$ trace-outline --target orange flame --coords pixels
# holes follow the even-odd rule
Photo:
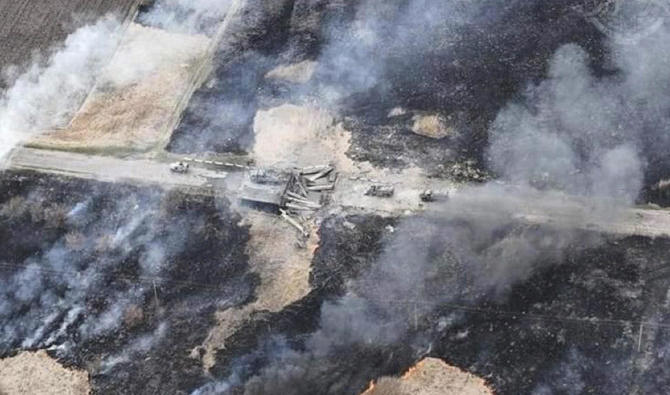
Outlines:
[[[375,387],[375,383],[374,380],[371,380],[368,387],[361,395],[371,395],[373,392]]]
[[[425,360],[421,360],[415,365],[411,367],[403,374],[402,379],[407,379],[413,375],[425,364]]]

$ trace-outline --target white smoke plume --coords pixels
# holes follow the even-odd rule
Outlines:
[[[404,57],[409,57],[411,63],[418,54],[435,50],[440,51],[449,47],[450,41],[458,39],[457,32],[459,28],[476,21],[485,2],[478,0],[471,1],[453,0],[446,2],[436,2],[428,0],[412,1],[397,0],[382,2],[366,0],[357,5],[353,21],[343,26],[337,25],[328,27],[328,43],[319,57],[318,79],[313,88],[324,105],[333,104],[340,100],[353,94],[366,91],[376,86],[388,84],[386,72]]]
[[[110,17],[106,17],[93,24],[82,27],[67,37],[61,48],[53,53],[44,66],[36,62],[15,80],[12,86],[5,91],[0,98],[0,158],[4,158],[15,146],[36,134],[67,123],[75,111],[95,84],[96,79],[105,64],[111,57],[116,48],[120,38],[120,22]]]
[[[158,0],[146,14],[140,16],[140,22],[172,32],[194,34],[203,34],[212,35],[215,31],[217,25],[221,22],[229,8],[233,0]]]

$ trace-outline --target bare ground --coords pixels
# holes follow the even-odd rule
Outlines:
[[[0,360],[0,394],[7,395],[31,394],[56,395],[82,395],[91,393],[87,372],[66,369],[53,359],[44,351],[36,352],[23,352],[13,357]]]
[[[296,247],[296,230],[277,217],[261,213],[249,212],[243,221],[250,226],[250,238],[247,248],[251,270],[259,276],[260,284],[256,290],[256,301],[238,308],[231,308],[215,313],[217,323],[211,330],[202,347],[205,351],[203,358],[203,367],[208,370],[214,365],[216,351],[225,348],[227,341],[253,313],[261,311],[279,312],[289,305],[305,297],[312,290],[309,281],[312,259],[319,242],[317,232],[313,229],[304,249]]]
[[[493,395],[492,390],[486,386],[484,380],[450,365],[437,358],[426,358],[406,372],[401,378],[391,377],[384,377],[372,384],[370,388],[364,392],[364,395],[488,395]]]
[[[145,151],[155,148],[161,148],[167,141],[177,119],[180,108],[192,91],[193,86],[199,83],[198,72],[206,60],[207,51],[210,41],[206,36],[169,33],[163,30],[131,24],[125,33],[120,46],[97,85],[71,123],[66,128],[47,133],[32,141],[29,145],[46,148],[95,152],[122,151]]]

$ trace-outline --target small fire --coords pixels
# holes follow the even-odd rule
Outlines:
[[[402,379],[407,379],[411,377],[413,375],[420,369],[425,362],[426,361],[422,360],[415,365],[411,367],[403,374]]]
[[[375,387],[375,383],[374,380],[371,380],[368,387],[361,395],[371,395],[373,392]]]
[[[411,367],[405,372],[401,378],[401,380],[406,380],[416,373],[425,363],[425,360],[422,360],[415,365]],[[373,395],[376,385],[374,380],[371,380],[368,387],[361,395]]]

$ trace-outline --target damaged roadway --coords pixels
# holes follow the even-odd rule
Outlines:
[[[501,194],[492,189],[490,193],[465,193],[466,204],[458,203],[458,211],[450,215],[457,217],[473,217],[502,216],[525,223],[603,232],[612,234],[653,237],[670,237],[670,210],[643,208],[622,208],[619,202],[604,199],[600,201],[583,199],[565,194],[544,193],[501,185],[499,190],[509,190],[513,192]],[[103,181],[122,182],[162,186],[167,188],[182,187],[190,188],[196,193],[207,193],[225,196],[232,200],[239,199],[240,191],[229,188],[225,180],[229,171],[240,172],[240,168],[228,168],[214,165],[214,169],[194,166],[186,174],[175,174],[169,170],[170,159],[122,158],[106,157],[56,151],[21,148],[13,153],[9,167],[16,170],[30,170]],[[400,176],[390,176],[388,180],[375,180],[395,185],[400,197],[387,199],[364,196],[365,188],[371,184],[364,176],[344,173],[338,181],[330,210],[341,208],[396,215],[435,210],[442,213],[449,212],[449,205],[420,204],[420,194],[428,187],[453,199],[460,200],[462,193],[458,191],[452,182],[436,179],[423,179],[418,185],[409,183]],[[245,162],[238,157],[238,163]]]

